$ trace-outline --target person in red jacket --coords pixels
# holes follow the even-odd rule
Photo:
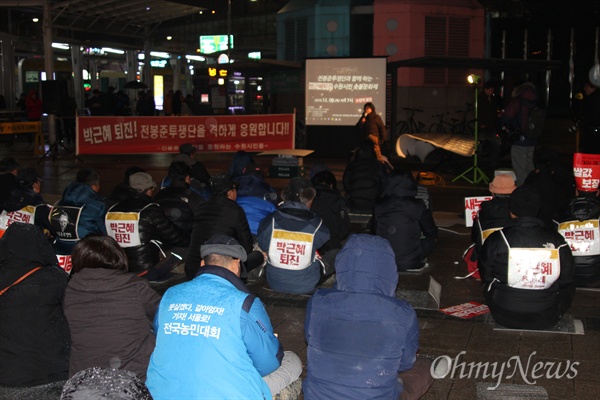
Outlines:
[[[33,89],[31,89],[28,95],[25,100],[26,113],[29,120],[32,121],[40,121],[42,114],[42,101],[39,97],[37,91]]]

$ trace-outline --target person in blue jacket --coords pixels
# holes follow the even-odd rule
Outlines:
[[[324,272],[317,252],[330,238],[330,233],[320,217],[309,210],[316,195],[316,191],[307,179],[301,177],[297,177],[292,179],[282,192],[281,198],[285,201],[276,211],[262,220],[258,230],[258,243],[261,249],[268,254],[266,270],[266,277],[270,288],[276,291],[295,294],[304,294],[312,292],[324,276]]]
[[[319,289],[312,297],[307,306],[305,326],[305,337],[308,344],[307,355],[307,372],[303,387],[304,398],[308,400],[317,399],[418,399],[426,392],[433,381],[430,371],[431,365],[425,358],[417,358],[419,343],[419,331],[416,313],[408,303],[395,297],[398,278],[394,253],[388,241],[378,236],[363,234],[351,235],[336,259],[336,284],[333,289]]]
[[[74,247],[79,240],[91,233],[106,234],[105,218],[107,210],[105,203],[98,193],[100,189],[100,181],[99,174],[94,169],[84,168],[77,172],[76,181],[68,185],[63,192],[62,199],[52,209],[50,213],[50,222],[56,232],[55,248],[58,255],[70,255]]]
[[[163,296],[155,319],[156,345],[148,367],[146,384],[155,400],[178,399],[270,399],[294,382],[299,383],[298,379],[302,371],[301,360],[292,352],[284,352],[274,332],[269,318],[261,301],[252,294],[240,279],[240,265],[247,257],[245,249],[234,238],[217,233],[201,246],[201,269],[193,280],[169,288]]]

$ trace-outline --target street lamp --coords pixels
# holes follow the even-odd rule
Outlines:
[[[488,184],[489,178],[485,174],[478,166],[478,149],[479,145],[478,140],[478,107],[479,85],[481,78],[479,75],[473,74],[467,75],[467,80],[474,88],[475,95],[474,106],[475,119],[474,138],[474,143],[473,166],[468,169],[458,176],[453,179],[453,182],[461,178],[465,179],[470,183],[478,183],[482,181]],[[470,179],[466,176],[471,172],[473,172],[473,180]]]

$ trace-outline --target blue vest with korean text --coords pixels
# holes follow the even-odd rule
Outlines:
[[[146,384],[155,400],[172,399],[204,399],[211,398],[234,399],[256,399],[271,398],[270,390],[252,363],[242,336],[240,320],[244,302],[249,295],[238,290],[227,280],[211,274],[203,274],[191,281],[170,288],[162,298],[156,318],[156,347],[151,357]]]

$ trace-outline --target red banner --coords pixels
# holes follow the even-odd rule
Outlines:
[[[574,153],[573,166],[576,188],[580,191],[594,191],[598,190],[600,179],[600,155],[594,154]]]
[[[199,152],[234,152],[240,150],[251,152],[260,152],[270,150],[294,148],[295,114],[271,114],[267,115],[219,116],[161,117],[77,117],[77,154],[117,154],[177,152],[181,143],[192,143]]]

